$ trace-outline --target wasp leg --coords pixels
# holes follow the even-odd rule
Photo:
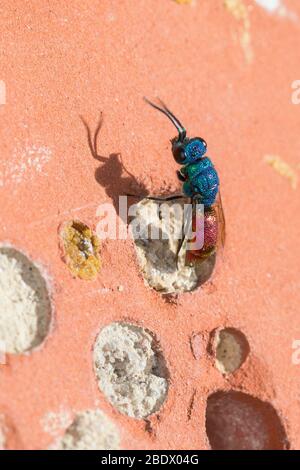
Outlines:
[[[131,197],[135,197],[135,198],[152,200],[157,201],[167,201],[186,198],[186,196],[182,194],[175,195],[163,197],[147,196],[148,195],[142,196],[141,196],[133,194],[126,194],[126,196]]]
[[[186,196],[182,194],[180,194],[176,195],[163,197],[160,198],[160,197],[149,196],[145,198],[147,199],[161,201],[169,201],[173,200],[182,199],[186,198]]]
[[[186,181],[186,177],[184,175],[181,171],[182,170],[178,170],[176,171],[177,175],[179,181],[184,182]]]
[[[142,199],[147,198],[147,195],[139,195],[127,193],[126,192],[125,196],[130,197],[134,197],[134,198],[142,200]]]

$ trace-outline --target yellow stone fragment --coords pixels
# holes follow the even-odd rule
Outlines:
[[[175,0],[176,3],[181,4],[190,4],[195,0]]]
[[[290,182],[292,189],[296,190],[298,183],[298,177],[296,173],[292,167],[279,156],[277,155],[267,155],[264,157],[264,161],[268,164],[280,175],[288,179]]]
[[[86,225],[79,221],[71,221],[65,225],[61,233],[64,251],[64,258],[72,274],[76,277],[86,280],[91,280],[95,278],[100,270],[101,264],[99,253],[100,243],[99,239],[95,236],[90,228]]]
[[[246,6],[243,2],[242,0],[224,0],[224,4],[225,6],[232,15],[238,20],[248,20],[248,10]]]
[[[245,4],[243,0],[223,0],[226,8],[234,17],[238,21],[242,24],[242,30],[240,36],[240,43],[242,48],[244,52],[245,57],[248,63],[251,63],[253,59],[253,52],[251,44],[251,35],[250,31],[251,27],[250,23],[249,10],[248,6]]]

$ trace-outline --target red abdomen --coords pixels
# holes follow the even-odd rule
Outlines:
[[[218,222],[217,213],[214,207],[209,208],[204,210],[204,241],[203,246],[200,250],[187,251],[187,261],[190,262],[206,258],[215,252],[217,244],[218,238]],[[203,229],[203,215],[196,212],[193,216],[193,222],[192,224],[194,233],[198,225],[202,231]]]

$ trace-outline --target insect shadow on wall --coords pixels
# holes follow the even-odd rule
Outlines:
[[[107,157],[99,154],[98,145],[99,134],[103,124],[103,116],[101,112],[97,125],[93,134],[90,127],[84,118],[80,116],[86,130],[89,149],[93,158],[102,164],[95,170],[95,179],[103,188],[104,186],[107,195],[112,201],[116,212],[126,225],[131,219],[130,217],[129,220],[122,218],[123,214],[120,213],[119,206],[119,196],[127,196],[130,202],[136,197],[131,198],[130,194],[132,191],[142,195],[141,197],[148,198],[149,192],[144,184],[138,181],[134,175],[128,170],[127,170],[122,161],[122,157],[120,152],[116,152],[112,153]],[[146,247],[149,241],[147,237],[136,240],[136,243]]]
[[[119,196],[124,195],[133,190],[138,192],[147,196],[148,194],[147,188],[140,182],[139,182],[131,172],[127,170],[122,161],[122,157],[120,152],[116,152],[112,153],[107,157],[100,155],[98,149],[98,142],[99,134],[103,124],[103,116],[101,112],[95,131],[93,135],[91,129],[85,119],[81,115],[80,117],[86,129],[88,144],[91,154],[101,165],[95,170],[95,179],[103,188],[104,186],[107,195],[113,202],[117,214],[120,215],[119,210]],[[123,221],[127,224],[127,219]]]

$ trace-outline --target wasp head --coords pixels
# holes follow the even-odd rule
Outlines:
[[[183,165],[193,163],[204,157],[207,149],[207,145],[204,139],[199,137],[189,139],[185,138],[182,143],[179,139],[172,139],[172,150],[173,156],[175,160],[178,164]]]

